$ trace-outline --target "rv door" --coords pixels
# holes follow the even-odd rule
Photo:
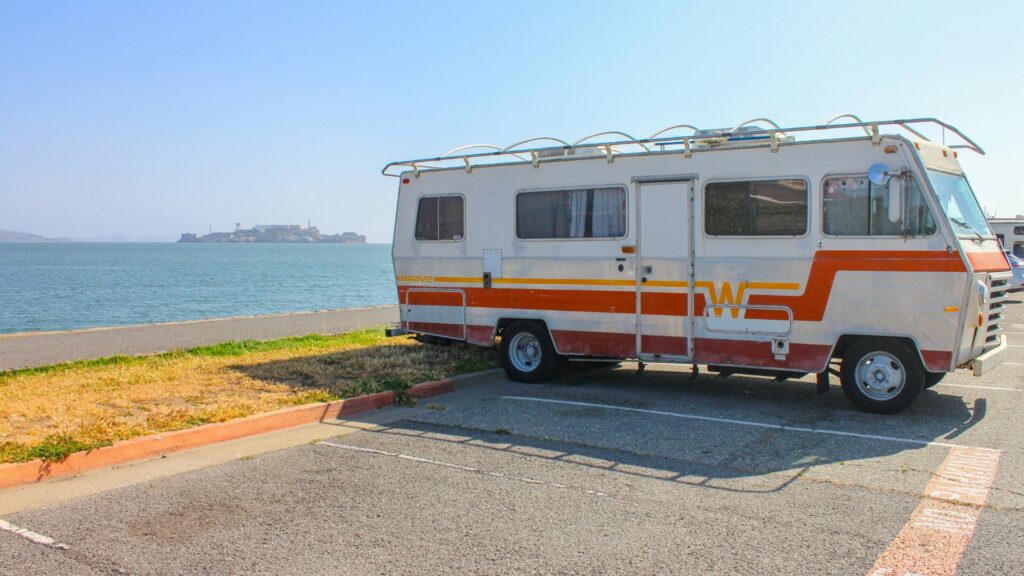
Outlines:
[[[635,182],[637,193],[637,303],[636,343],[639,359],[685,361],[692,359],[693,307],[693,183],[693,179],[636,178]]]

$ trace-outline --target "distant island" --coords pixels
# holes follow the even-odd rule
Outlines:
[[[183,233],[177,243],[329,243],[366,244],[366,237],[352,232],[345,232],[341,234],[323,234],[314,226],[305,226],[294,224],[257,225],[247,229],[241,228],[240,224],[236,224],[234,232],[214,232],[204,235],[200,235],[193,233]]]
[[[0,229],[0,242],[68,242],[71,240],[67,238],[49,238],[42,236],[25,232],[19,232],[4,230]]]

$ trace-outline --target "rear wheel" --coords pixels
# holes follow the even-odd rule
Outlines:
[[[926,373],[918,357],[910,347],[900,341],[884,338],[867,338],[859,341],[849,348],[844,355],[841,370],[841,380],[843,391],[850,401],[863,410],[877,413],[892,414],[904,410],[913,402],[924,387]]]
[[[936,385],[942,381],[946,374],[945,372],[930,372],[930,371],[925,374],[925,381],[924,388],[931,388]]]
[[[521,382],[538,383],[550,380],[557,371],[560,360],[552,344],[546,329],[536,323],[528,321],[517,321],[509,326],[503,331],[500,349],[500,354],[503,366],[510,379]]]

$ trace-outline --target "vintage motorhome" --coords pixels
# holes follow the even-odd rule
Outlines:
[[[854,404],[869,411],[896,412],[908,406],[922,390],[957,368],[970,368],[978,376],[1000,362],[1006,346],[999,324],[1009,266],[959,165],[960,150],[984,151],[957,129],[933,118],[867,122],[846,114],[821,125],[785,128],[761,118],[724,130],[702,130],[679,124],[640,140],[619,132],[600,133],[572,143],[545,137],[504,147],[470,145],[438,157],[388,164],[383,173],[400,178],[393,253],[403,331],[498,347],[508,376],[527,383],[548,380],[565,359],[680,363],[726,373],[754,373],[784,378],[814,373],[825,388],[830,373],[839,375],[843,390]],[[958,136],[962,144],[946,147],[924,137],[927,126]]]

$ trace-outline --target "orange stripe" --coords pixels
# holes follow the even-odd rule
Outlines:
[[[987,252],[967,252],[966,254],[974,272],[983,272],[1006,271],[1010,270],[1009,264],[1003,252],[993,251]]]
[[[818,251],[814,257],[803,294],[792,295],[753,294],[748,297],[748,306],[789,307],[792,311],[794,321],[821,322],[837,273],[841,271],[876,272],[964,272],[965,268],[958,254],[941,251]],[[461,287],[466,294],[466,306],[475,307],[636,314],[635,291],[553,289]],[[642,292],[642,309],[645,314],[686,316],[688,294],[679,292]],[[610,285],[633,285],[632,281],[572,279],[508,279],[501,279],[504,283],[527,284],[573,284],[616,283]],[[782,311],[747,309],[746,317],[752,319],[787,319]],[[788,282],[749,283],[748,288],[791,290],[800,285]],[[686,281],[651,281],[646,285],[658,287],[685,287]],[[476,278],[434,277],[433,282],[481,282]],[[698,293],[695,300],[695,314],[704,315],[705,297]],[[410,286],[399,286],[400,301],[404,301],[405,292]],[[712,286],[710,282],[702,281],[699,286]],[[428,278],[399,276],[405,278]]]
[[[803,294],[797,295],[751,295],[748,300],[748,306],[782,306],[791,308],[794,321],[805,321],[820,322],[824,314],[834,282],[835,275],[840,271],[879,272],[964,272],[965,268],[958,254],[944,251],[818,251],[815,255]],[[748,310],[746,317],[752,319],[776,319],[781,316],[774,311]]]
[[[421,305],[452,306],[463,306],[463,296],[461,292],[455,291],[421,290],[406,291],[407,296],[403,301],[408,304]]]

